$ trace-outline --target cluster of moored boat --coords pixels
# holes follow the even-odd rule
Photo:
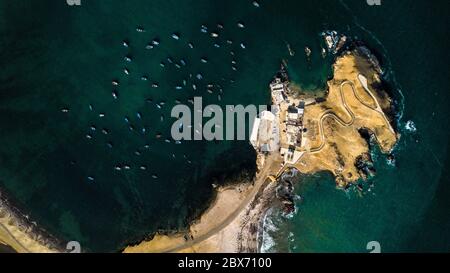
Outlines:
[[[174,90],[181,91],[185,89],[190,89],[196,91],[204,86],[207,93],[212,94],[216,93],[219,102],[223,93],[222,85],[215,83],[206,83],[204,75],[200,72],[195,73],[188,73],[189,77],[184,79],[178,84],[174,86]],[[219,23],[211,31],[206,24],[201,25],[200,31],[209,35],[213,42],[213,46],[217,48],[221,48],[223,44],[233,45],[233,40],[229,39],[221,40],[222,33],[225,28],[223,24]],[[123,116],[124,122],[130,132],[136,132],[142,135],[148,135],[149,128],[143,125],[144,114],[138,110],[135,114],[134,124],[129,116]],[[122,69],[124,77],[131,77],[135,72],[131,69],[134,60],[131,51],[132,45],[130,40],[124,39],[121,46],[129,51],[123,58],[124,65]],[[169,65],[180,70],[188,67],[188,58],[182,58],[176,59],[170,56],[164,60],[159,62],[160,68],[167,69]],[[92,142],[95,139],[97,131],[106,136],[110,136],[110,130],[106,128],[98,129],[95,124],[91,124],[85,138]],[[111,81],[112,88],[111,95],[114,101],[120,101],[120,96],[121,80],[117,78]],[[137,76],[143,82],[151,82],[149,86],[152,88],[159,88],[160,84],[145,73]],[[151,50],[161,46],[161,40],[156,37],[146,44],[143,48],[147,50]],[[124,163],[113,166],[113,169],[118,172],[130,170],[134,168],[129,164]],[[165,101],[155,102],[151,99],[146,99],[147,104],[152,104],[159,110],[165,105]],[[93,105],[89,103],[88,108],[90,112],[94,112],[101,119],[106,117],[106,113],[102,112],[97,112]],[[230,66],[233,72],[238,70],[235,53],[232,49],[229,53],[234,57]],[[143,150],[148,150],[150,147],[149,143],[133,152],[135,156],[141,156]],[[169,35],[175,41],[182,42],[182,35],[176,31]],[[167,143],[174,142],[169,138],[163,138],[161,133],[156,133],[155,139],[160,139]],[[211,60],[206,56],[201,56],[199,62],[203,65],[208,65]],[[146,172],[149,169],[147,165],[142,164],[138,164],[135,168]],[[135,32],[146,34],[147,32],[143,26],[137,26]],[[241,20],[235,24],[238,29],[243,29],[246,27]],[[114,145],[112,141],[106,141],[106,145],[107,149],[113,149]],[[194,42],[187,40],[187,47],[191,49],[195,49]],[[246,49],[245,42],[238,42],[238,48],[242,49]],[[86,178],[91,182],[95,182],[95,177],[91,175]],[[64,113],[69,113],[69,108],[65,107],[60,110]],[[193,163],[183,154],[184,160],[189,164]],[[165,122],[164,114],[160,113],[160,121]],[[260,4],[254,0],[253,5],[258,8]],[[186,101],[193,104],[193,96]],[[158,174],[152,174],[153,179],[158,179]],[[176,99],[174,103],[178,104],[182,102],[180,99]],[[181,141],[175,141],[174,144],[181,144]],[[176,158],[176,154],[171,154],[172,158]],[[228,81],[233,84],[233,78]],[[223,77],[222,80],[227,81]]]

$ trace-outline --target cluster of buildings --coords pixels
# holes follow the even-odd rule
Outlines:
[[[305,101],[301,100],[289,99],[288,94],[288,80],[284,81],[280,78],[276,78],[270,85],[271,95],[273,104],[271,111],[264,111],[260,113],[259,118],[256,118],[253,125],[250,141],[254,148],[259,152],[268,153],[276,151],[284,158],[284,164],[294,164],[299,160],[303,153],[300,148],[303,146],[303,135],[304,131],[303,124],[303,119],[305,108]]]

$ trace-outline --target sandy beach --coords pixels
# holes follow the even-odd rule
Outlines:
[[[0,243],[11,247],[15,252],[24,253],[54,253],[61,252],[61,247],[58,247],[55,239],[53,239],[43,231],[38,229],[36,225],[32,223],[9,205],[7,201],[0,195]]]

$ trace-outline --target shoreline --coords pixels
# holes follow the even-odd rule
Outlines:
[[[376,138],[377,144],[383,153],[390,154],[398,141],[399,135],[394,126],[395,120],[388,113],[393,110],[393,100],[383,88],[382,70],[375,56],[366,47],[353,43],[335,55],[333,66],[333,78],[328,81],[324,97],[318,99],[298,98],[289,85],[289,80],[276,77],[274,82],[270,84],[273,102],[277,102],[277,110],[272,113],[274,122],[270,126],[279,126],[280,129],[272,130],[273,135],[282,130],[286,134],[297,134],[289,137],[281,134],[278,148],[263,152],[260,145],[273,145],[275,136],[264,134],[260,143],[257,136],[252,143],[258,154],[257,163],[260,170],[278,166],[277,172],[258,171],[256,181],[265,180],[261,182],[255,182],[257,193],[246,197],[252,199],[247,203],[243,202],[239,212],[234,215],[232,221],[215,226],[213,218],[222,218],[223,214],[215,213],[214,209],[224,198],[219,194],[216,201],[200,218],[198,223],[190,227],[192,241],[178,240],[182,235],[163,236],[157,235],[153,240],[141,242],[137,245],[126,247],[125,252],[255,252],[259,250],[263,225],[262,220],[268,208],[274,206],[274,200],[279,200],[285,212],[291,212],[295,208],[292,196],[293,181],[286,181],[285,177],[293,177],[289,173],[293,168],[303,175],[324,171],[332,174],[338,187],[344,189],[352,185],[358,186],[375,173],[368,143],[360,131],[363,128]],[[192,234],[197,232],[196,235],[207,234],[195,240]],[[235,242],[234,244],[224,243],[224,238]],[[203,225],[203,230],[198,233],[198,225]],[[277,95],[282,90],[284,98]],[[283,67],[279,74],[283,75]],[[272,141],[267,144],[267,138]]]
[[[361,141],[367,141],[363,136],[354,133],[352,129],[369,124],[374,130],[367,129],[374,134],[377,128],[385,139],[377,144],[388,152],[397,139],[395,124],[395,111],[391,97],[383,87],[382,70],[378,61],[369,49],[353,41],[350,45],[340,45],[346,49],[336,54],[333,66],[333,77],[327,81],[327,87],[324,91],[325,96],[305,105],[305,124],[300,124],[309,130],[300,133],[308,143],[299,142],[295,151],[301,155],[294,164],[282,161],[284,157],[277,152],[264,153],[257,150],[257,172],[252,179],[248,179],[249,173],[242,172],[222,186],[217,187],[208,204],[189,220],[187,227],[179,230],[163,230],[150,234],[139,242],[131,242],[120,251],[127,252],[258,252],[262,239],[263,219],[267,213],[268,209],[278,204],[289,210],[293,208],[293,200],[278,195],[278,189],[286,185],[278,178],[292,168],[305,175],[321,171],[332,172],[338,186],[344,188],[371,174],[371,159],[359,157],[367,154],[369,146]],[[8,199],[0,193],[0,240],[6,243],[19,252],[65,252],[58,240],[40,228],[8,203]],[[370,88],[375,91],[373,96],[370,90],[361,100],[358,95],[364,87],[361,82],[355,87],[359,73],[369,74]],[[287,82],[286,87],[291,103],[306,100],[297,98]],[[377,117],[377,108],[379,114],[384,115],[388,126],[394,127],[394,137],[390,132],[386,132],[386,124],[382,124],[383,120]],[[354,97],[348,97],[348,90],[344,96],[343,86],[347,83],[352,88]],[[346,139],[355,139],[354,147],[345,147]],[[280,119],[286,118],[286,106],[281,107]],[[372,101],[376,106],[367,105],[363,102]],[[360,158],[362,167],[355,166]],[[355,165],[344,168],[346,162]],[[347,122],[346,115],[351,117],[351,121]],[[344,101],[349,100],[350,108]],[[373,112],[366,112],[369,107]],[[331,117],[325,122],[325,117]],[[332,136],[329,132],[336,132]]]
[[[22,213],[19,209],[12,205],[5,193],[0,189],[0,242],[8,248],[10,248],[19,253],[37,252],[52,253],[64,252],[63,244],[55,237],[40,227],[37,223],[32,221],[29,216]]]
[[[124,249],[123,253],[158,252],[223,252],[227,253],[238,252],[257,252],[258,248],[257,237],[258,226],[261,218],[275,196],[274,191],[276,184],[273,180],[267,178],[280,172],[279,161],[274,160],[275,156],[270,156],[266,158],[259,155],[257,160],[258,164],[258,171],[252,183],[239,183],[232,186],[217,188],[217,197],[205,213],[200,216],[194,224],[190,226],[187,232],[183,232],[167,235],[158,233],[150,240],[143,241],[138,244],[129,246]]]

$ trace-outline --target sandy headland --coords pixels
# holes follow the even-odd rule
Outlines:
[[[389,154],[395,145],[399,137],[392,124],[392,100],[386,90],[382,90],[382,71],[376,59],[367,48],[355,46],[348,50],[340,50],[346,40],[341,37],[335,44],[329,43],[328,50],[338,54],[333,65],[333,78],[328,81],[324,96],[319,98],[298,93],[297,88],[291,88],[285,71],[281,71],[271,85],[272,102],[275,106],[271,113],[262,114],[259,127],[272,128],[280,135],[261,135],[256,127],[255,139],[250,140],[257,151],[257,162],[258,170],[254,180],[218,189],[217,197],[208,210],[184,232],[178,232],[171,234],[156,234],[152,239],[125,248],[124,252],[255,252],[259,250],[259,238],[263,218],[268,208],[278,205],[283,206],[287,212],[293,209],[293,200],[289,197],[290,183],[283,178],[289,173],[311,174],[317,172],[327,171],[334,175],[337,187],[346,188],[375,174],[370,155],[370,144],[377,143],[383,153]]]

